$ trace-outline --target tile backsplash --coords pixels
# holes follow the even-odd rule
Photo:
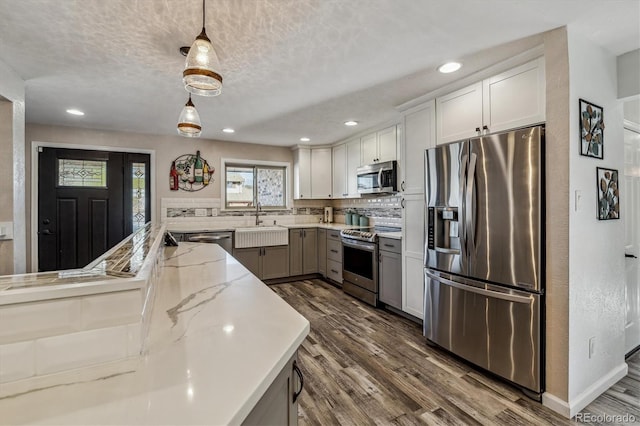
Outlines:
[[[372,224],[394,226],[401,226],[402,219],[401,196],[386,196],[384,197],[371,197],[352,199],[326,200],[295,200],[292,208],[279,210],[264,210],[265,218],[269,224],[272,220],[279,223],[306,223],[319,222],[323,215],[325,206],[332,206],[334,210],[334,223],[345,223],[345,213],[354,212],[369,217]],[[169,222],[197,222],[205,221],[215,223],[231,224],[236,221],[250,221],[255,215],[255,210],[238,211],[221,209],[221,200],[216,198],[163,198],[161,202],[161,220]]]

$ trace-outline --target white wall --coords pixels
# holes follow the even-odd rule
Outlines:
[[[575,33],[568,26],[568,49],[570,73],[570,132],[569,145],[570,161],[569,222],[569,366],[568,401],[572,416],[622,376],[626,375],[626,365],[624,361],[625,287],[624,266],[624,229],[622,220],[598,221],[597,216],[596,167],[604,167],[623,171],[624,164],[623,127],[622,105],[617,101],[617,74],[616,57]],[[579,112],[579,97],[604,108],[604,160],[580,156]],[[589,359],[589,340],[595,336],[595,352]],[[582,199],[576,212],[575,203],[575,191],[581,191]]]
[[[3,208],[11,212],[8,217],[3,217],[2,221],[13,221],[13,241],[0,241],[0,274],[22,273],[26,271],[26,231],[25,208],[25,158],[24,143],[25,121],[25,88],[24,83],[16,73],[0,60],[0,96],[12,102],[12,117],[10,126],[4,126],[8,137],[0,141],[0,150],[3,154],[1,165],[7,178],[0,186],[0,191],[13,193],[9,200],[3,199]]]

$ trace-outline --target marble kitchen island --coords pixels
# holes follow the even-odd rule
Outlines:
[[[134,370],[97,379],[53,386],[0,399],[0,424],[145,424],[239,424],[244,421],[274,381],[286,367],[309,332],[309,322],[216,244],[182,243],[177,247],[165,247],[154,297],[149,326],[138,365]]]

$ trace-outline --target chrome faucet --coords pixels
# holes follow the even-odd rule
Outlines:
[[[264,222],[261,220],[259,220],[260,213],[261,207],[260,202],[256,203],[256,211],[255,213],[256,217],[256,221],[255,225],[257,226]]]

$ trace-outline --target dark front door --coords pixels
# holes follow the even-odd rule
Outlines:
[[[147,169],[144,177],[148,176],[149,162],[146,154],[146,161],[133,161],[128,157],[142,154],[51,148],[40,148],[39,156],[38,201],[38,262],[40,271],[78,268],[86,265],[119,242],[132,231],[133,214],[132,209],[140,207],[132,200],[134,195],[133,184],[140,184],[140,179],[133,178],[132,164],[142,164]],[[145,188],[143,204],[148,207],[148,179],[142,178]],[[143,208],[143,224],[150,214],[149,208]]]

